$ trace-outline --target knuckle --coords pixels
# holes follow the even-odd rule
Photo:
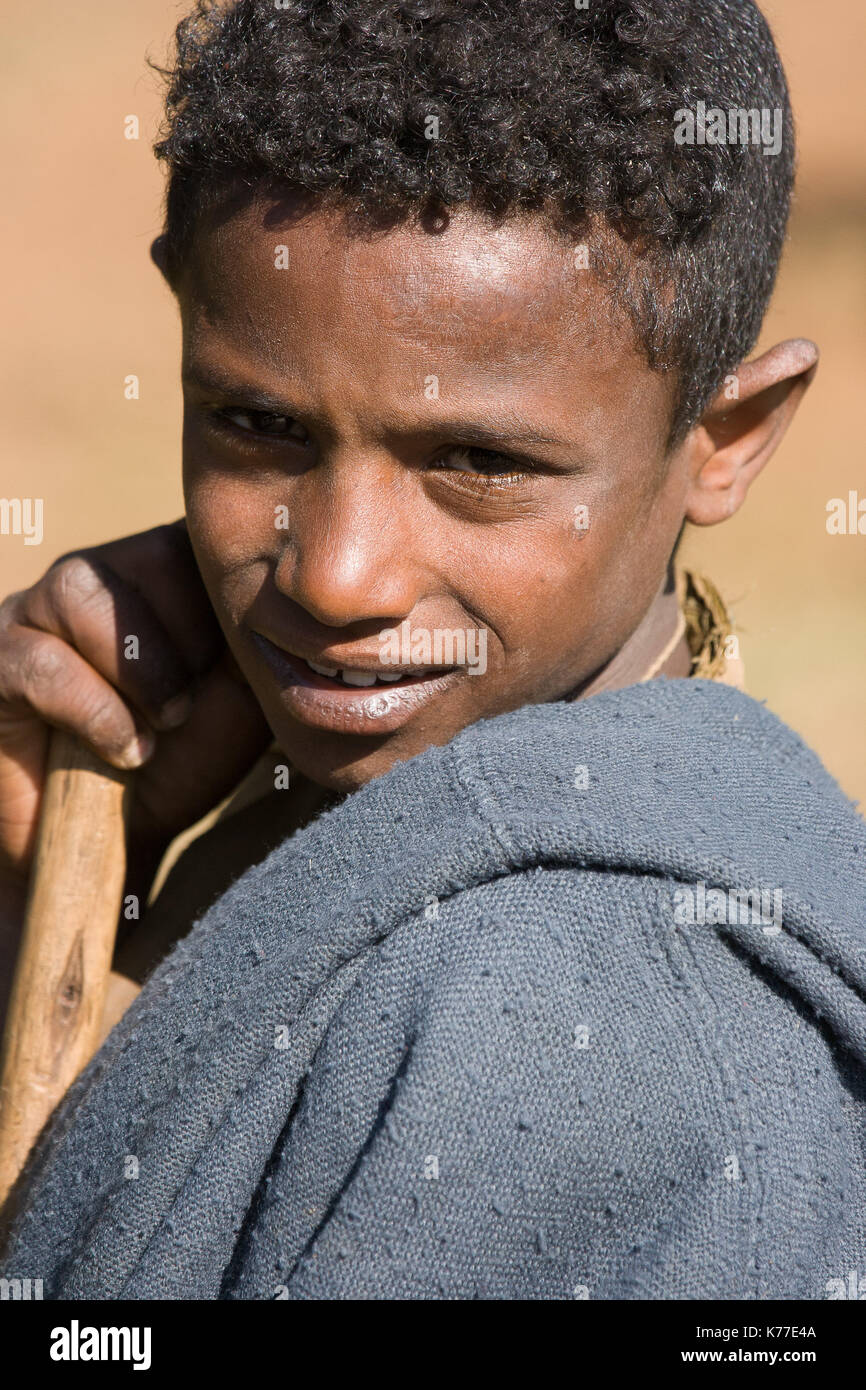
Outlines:
[[[0,642],[19,619],[24,591],[18,591],[10,594],[0,601]]]
[[[58,614],[63,614],[98,601],[104,602],[107,596],[103,579],[95,563],[82,553],[59,560],[45,576],[49,600]]]
[[[133,733],[131,720],[125,716],[124,708],[119,702],[108,697],[97,697],[85,703],[81,709],[78,718],[80,732],[95,745],[113,751],[122,749],[129,741]]]
[[[64,673],[65,663],[63,651],[53,642],[39,639],[29,641],[24,645],[18,660],[19,683],[25,693],[30,690],[37,691],[54,685]]]

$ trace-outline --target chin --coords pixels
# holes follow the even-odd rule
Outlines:
[[[331,735],[307,730],[299,732],[273,729],[275,739],[293,767],[310,781],[328,790],[344,795],[349,794],[388,771],[395,763],[411,756],[410,752],[398,753],[385,737],[374,740]]]

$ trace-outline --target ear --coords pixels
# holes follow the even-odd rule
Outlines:
[[[157,267],[165,279],[168,280],[168,274],[167,239],[164,235],[160,235],[155,238],[150,247],[150,255],[153,262]]]
[[[781,343],[756,360],[740,365],[685,442],[687,474],[690,480],[686,496],[685,517],[697,526],[713,525],[733,515],[740,508],[751,485],[777,448],[817,370],[819,350],[810,340],[801,339]]]

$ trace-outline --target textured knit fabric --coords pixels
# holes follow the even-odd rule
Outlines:
[[[749,696],[705,681],[675,680],[518,712],[471,726],[450,743],[396,767],[308,826],[241,878],[162,964],[65,1102],[31,1169],[27,1203],[0,1266],[7,1277],[44,1278],[46,1298],[822,1299],[866,1270],[866,826],[801,740]],[[678,923],[678,904],[700,890],[765,890],[782,915],[711,925]]]

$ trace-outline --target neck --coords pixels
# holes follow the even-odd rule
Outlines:
[[[584,686],[576,692],[574,698],[582,698],[605,691],[620,689],[658,675],[669,677],[688,677],[691,667],[691,657],[685,635],[673,568],[671,564],[664,583],[639,626],[615,656]]]

